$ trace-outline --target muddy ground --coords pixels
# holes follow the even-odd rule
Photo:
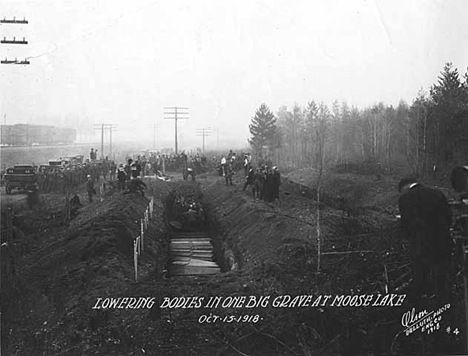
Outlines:
[[[14,204],[14,232],[12,240],[2,248],[2,353],[16,355],[357,355],[420,354],[434,343],[435,337],[416,332],[407,337],[402,333],[401,316],[413,306],[405,299],[401,306],[361,307],[339,307],[328,304],[304,307],[279,306],[272,301],[302,295],[353,295],[406,294],[410,283],[407,242],[401,237],[396,217],[396,178],[327,173],[319,207],[321,243],[320,271],[317,271],[317,208],[314,172],[298,171],[283,177],[279,205],[253,199],[251,192],[242,190],[242,176],[237,174],[234,186],[226,186],[222,178],[210,173],[200,176],[196,183],[181,183],[179,174],[174,175],[171,182],[150,181],[146,197],[116,193],[92,204],[86,202],[84,190],[79,194],[84,205],[70,224],[65,223],[64,196],[58,193],[42,195],[42,204],[31,211]],[[224,272],[216,276],[172,277],[168,274],[170,227],[166,211],[169,193],[181,184],[190,185],[202,196],[217,261]],[[460,287],[453,289],[451,329],[459,328],[460,334],[439,332],[439,336],[449,341],[454,352],[462,350],[464,327]],[[134,280],[133,241],[139,234],[140,222],[151,195],[155,197],[155,211],[145,238],[145,246],[139,261],[138,282]],[[119,297],[150,301],[139,308],[102,308],[103,299]],[[243,296],[252,301],[263,300],[265,304],[247,308],[247,302],[241,305],[207,305],[212,297],[220,297],[221,303]],[[184,307],[165,308],[165,302],[186,301],[189,297],[205,298]]]

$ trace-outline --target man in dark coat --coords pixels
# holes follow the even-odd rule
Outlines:
[[[274,200],[274,178],[273,173],[268,167],[265,171],[264,195],[264,200],[267,202],[273,202]]]
[[[263,172],[259,169],[261,168],[257,168],[254,174],[254,183],[255,195],[254,193],[255,198],[261,199],[262,198],[263,184],[264,186]]]
[[[280,173],[277,167],[275,165],[273,168],[273,199],[274,201],[278,200],[279,202],[279,188],[281,184],[281,178]]]
[[[27,193],[27,201],[28,205],[31,210],[35,207],[40,204],[39,191],[37,184],[34,185],[28,188]]]
[[[119,167],[117,176],[118,182],[118,190],[121,191],[125,190],[125,181],[126,181],[128,176],[123,167]]]
[[[255,197],[254,177],[254,171],[252,167],[249,167],[249,169],[246,176],[246,181],[243,187],[243,191],[244,190],[248,187],[247,186],[251,185],[252,187],[253,196]]]
[[[92,203],[92,198],[93,194],[97,194],[96,193],[94,186],[94,183],[92,178],[91,175],[88,175],[87,177],[86,188],[88,195],[89,203]]]
[[[232,179],[233,173],[234,175],[232,164],[229,162],[227,162],[225,166],[225,175],[226,185],[233,185]]]
[[[124,194],[135,193],[136,193],[139,191],[144,197],[144,189],[148,188],[147,187],[147,185],[143,182],[139,176],[135,178],[130,180],[128,183],[128,190],[124,192]]]
[[[84,205],[82,205],[78,196],[76,192],[71,200],[70,198],[70,215],[71,219],[72,219],[78,215],[78,210]]]
[[[452,241],[450,233],[452,214],[446,197],[440,190],[424,186],[412,178],[405,178],[400,181],[398,189],[401,194],[398,202],[400,211],[403,230],[410,243],[410,255],[413,271],[413,284],[414,292],[412,296],[413,302],[418,302],[424,293],[434,293],[440,303],[447,303],[449,288],[450,264],[452,249]]]

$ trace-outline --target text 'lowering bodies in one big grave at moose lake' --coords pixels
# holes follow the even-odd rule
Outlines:
[[[289,295],[269,296],[220,296],[202,297],[198,296],[178,297],[163,297],[159,308],[172,308],[192,309],[207,308],[211,309],[218,308],[264,308],[268,307],[281,308],[324,307],[401,307],[406,297],[406,294],[387,294],[383,295],[379,294],[366,294],[362,295],[303,295],[293,296]],[[151,308],[157,301],[155,297],[144,297],[132,298],[120,297],[118,298],[98,298],[92,309],[132,309]]]

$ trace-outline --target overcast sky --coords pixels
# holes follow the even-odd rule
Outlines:
[[[94,0],[0,0],[0,18],[27,18],[29,25],[0,25],[0,37],[25,37],[30,42],[26,46],[0,45],[0,58],[30,58],[30,66],[0,65],[0,115],[8,123],[54,124],[86,128],[101,122],[118,124],[114,138],[153,140],[153,124],[159,125],[158,146],[172,147],[174,132],[173,120],[163,120],[163,106],[188,106],[190,119],[179,121],[179,147],[200,146],[201,138],[195,136],[196,129],[204,127],[219,129],[220,144],[236,140],[242,145],[249,135],[248,125],[258,106],[264,101],[275,113],[281,105],[305,104],[312,99],[330,104],[336,99],[362,107],[381,101],[395,106],[402,99],[410,103],[421,88],[427,90],[436,80],[445,63],[450,61],[464,74],[468,65],[468,4],[466,0],[436,1],[375,1],[343,0],[339,1],[223,0],[102,1]],[[216,133],[207,139],[207,147],[216,145]]]

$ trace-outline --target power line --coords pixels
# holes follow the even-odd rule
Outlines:
[[[175,153],[177,156],[178,152],[178,145],[177,124],[177,120],[182,119],[188,119],[188,117],[183,117],[184,115],[188,115],[188,112],[184,112],[188,110],[188,108],[186,107],[179,107],[175,106],[177,107],[164,107],[164,110],[171,110],[170,112],[164,111],[164,115],[170,115],[170,117],[164,117],[164,119],[170,119],[175,121]]]
[[[8,60],[6,57],[4,61],[3,59],[1,62],[3,64],[17,64],[28,65],[30,64],[29,60],[25,59],[26,60],[19,61],[19,60],[15,58],[15,60]]]
[[[25,40],[25,37],[23,37],[23,40],[16,40],[16,36],[15,38],[14,36],[12,40],[7,40],[5,36],[4,39],[0,41],[0,43],[5,44],[28,44],[28,41]]]
[[[16,36],[15,38],[14,36],[12,40],[7,40],[5,36],[0,42],[2,44],[11,45],[24,44],[24,45],[28,44],[28,40],[27,42],[23,36],[23,40],[16,40]],[[14,61],[5,57],[5,60],[0,61],[1,64],[10,64],[29,65],[30,63],[27,57],[23,60],[19,61],[16,57]],[[28,22],[25,18],[22,20],[16,20],[16,16],[15,18],[14,16],[12,20],[8,20],[5,18],[2,20],[0,20],[1,25],[2,24],[28,24]]]
[[[15,18],[14,16],[12,20],[7,20],[4,16],[4,19],[2,20],[0,20],[0,23],[11,24],[28,24],[28,22],[24,17],[23,20],[16,20],[16,16]]]
[[[202,137],[202,152],[204,155],[205,149],[205,137],[210,136],[211,136],[212,132],[210,127],[206,128],[197,129],[196,135]]]

